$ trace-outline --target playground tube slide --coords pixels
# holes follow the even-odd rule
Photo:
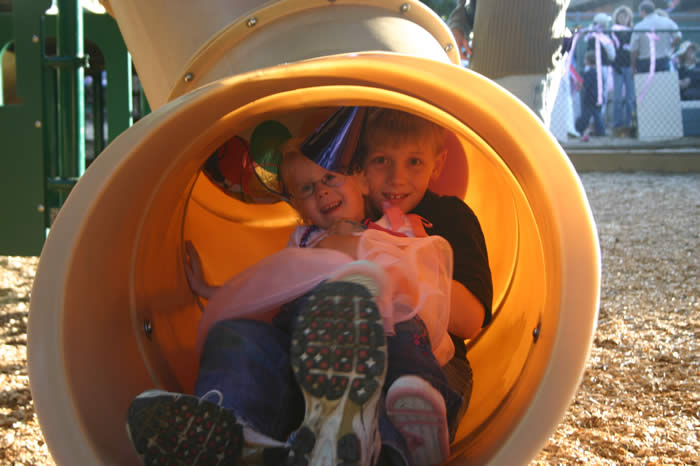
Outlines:
[[[248,137],[255,126],[270,119],[283,122],[294,135],[301,135],[337,105],[387,106],[414,113],[443,125],[452,135],[446,168],[432,189],[464,198],[479,217],[485,234],[494,281],[494,318],[492,324],[467,345],[474,372],[474,394],[456,437],[448,464],[523,464],[534,458],[563,416],[579,384],[591,346],[599,302],[600,261],[596,230],[582,185],[562,148],[527,107],[489,79],[459,67],[443,44],[450,31],[418,2],[368,1],[275,1],[250,14],[236,11],[237,18],[220,18],[217,8],[231,15],[231,2],[173,2],[171,11],[160,1],[113,0],[108,7],[117,20],[138,67],[154,57],[153,69],[144,69],[143,83],[155,110],[117,138],[89,167],[60,211],[43,249],[32,293],[28,345],[31,388],[42,430],[55,461],[60,465],[139,464],[124,430],[128,405],[139,392],[154,387],[175,391],[191,391],[197,367],[193,342],[201,310],[186,281],[183,268],[184,240],[197,243],[209,279],[219,283],[283,246],[296,223],[292,210],[283,203],[265,204],[245,203],[224,194],[199,170],[212,153],[234,136]],[[337,26],[351,36],[354,28],[376,41],[363,45],[365,50],[345,50],[330,37],[315,40],[326,49],[285,61],[264,49],[287,33],[296,38],[317,16],[358,23]],[[159,44],[143,36],[150,28],[180,34],[209,17],[231,23],[207,36],[207,42],[184,59],[163,58],[174,44],[164,36]],[[237,46],[254,50],[257,43],[260,57],[252,70],[241,70],[242,63],[218,63],[240,55]],[[392,35],[430,37],[414,49],[410,40],[400,44],[384,39],[385,19],[393,25]],[[165,19],[158,26],[147,13],[157,3]],[[257,37],[244,24],[256,16]],[[265,21],[268,17],[274,41],[266,36]],[[405,4],[415,16],[410,19],[402,17]]]

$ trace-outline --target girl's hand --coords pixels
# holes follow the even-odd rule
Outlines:
[[[316,247],[336,250],[344,253],[357,260],[357,251],[360,239],[360,237],[355,235],[329,233],[326,237],[321,240]]]
[[[210,299],[211,297],[218,288],[211,285],[205,280],[200,257],[196,249],[191,241],[186,241],[185,246],[186,251],[185,272],[188,282],[192,291],[199,296],[205,299]]]
[[[366,230],[366,226],[361,223],[350,220],[343,219],[334,221],[332,225],[328,229],[329,234],[349,235]]]

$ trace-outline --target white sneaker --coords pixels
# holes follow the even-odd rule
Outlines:
[[[291,448],[286,465],[291,466],[327,466],[346,465],[373,466],[379,457],[381,442],[378,429],[378,406],[386,373],[387,360],[386,340],[380,314],[369,290],[358,283],[343,281],[332,281],[324,284],[310,296],[299,315],[292,336],[291,355],[292,369],[305,397],[306,409],[303,425],[290,438]]]

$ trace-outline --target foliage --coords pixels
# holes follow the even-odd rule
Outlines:
[[[450,13],[454,8],[456,4],[456,0],[422,0],[420,1],[430,8],[446,21]]]

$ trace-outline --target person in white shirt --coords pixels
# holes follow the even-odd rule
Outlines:
[[[680,42],[681,36],[678,26],[674,21],[655,12],[655,4],[650,0],[643,0],[638,9],[643,19],[634,26],[630,44],[631,54],[631,64],[636,73],[650,72],[651,59],[655,60],[655,71],[670,71],[670,58],[676,45]]]

